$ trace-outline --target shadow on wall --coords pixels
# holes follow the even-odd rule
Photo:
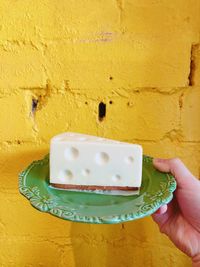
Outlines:
[[[22,145],[17,146],[13,145],[13,146],[1,151],[0,158],[0,171],[3,173],[4,177],[1,182],[1,189],[7,189],[16,190],[17,194],[19,192],[18,185],[18,178],[20,173],[30,164],[35,160],[39,160],[43,158],[48,152],[48,148],[43,148],[32,145],[28,146]]]
[[[71,226],[71,237],[74,256],[75,266],[89,267],[90,266],[100,267],[105,266],[107,267],[112,266],[132,266],[132,260],[134,253],[130,256],[127,252],[125,245],[124,247],[125,239],[125,233],[122,224],[112,225],[97,225],[78,223],[73,223]]]
[[[173,246],[173,245],[165,236],[160,234],[158,229],[150,217],[122,224],[110,225],[100,225],[77,223],[71,223],[71,239],[75,266],[88,267],[136,267],[152,266],[156,267],[165,266],[188,267],[190,260]]]
[[[141,232],[145,233],[143,226],[145,225],[141,222],[137,221],[128,223],[132,228],[133,234],[131,238],[128,237],[125,228],[125,224],[109,225],[98,225],[80,224],[76,223],[71,225],[71,235],[72,243],[74,254],[75,266],[90,267],[88,266],[103,267],[101,266],[112,267],[118,266],[129,267],[136,266],[138,267],[143,266],[145,260],[141,260],[144,256],[142,248],[144,246],[142,238],[144,234],[140,235]]]
[[[119,266],[128,267],[135,266],[139,267],[144,265],[138,265],[142,260],[137,261],[136,254],[134,250],[134,246],[131,245],[125,233],[124,224],[110,225],[95,225],[76,223],[71,224],[71,237],[74,256],[75,266],[87,267],[91,266],[100,267],[104,266],[109,267]],[[142,226],[137,223],[130,223],[133,227],[133,232],[137,233],[142,230]],[[135,245],[140,241],[136,240]],[[141,243],[140,246],[141,249]]]

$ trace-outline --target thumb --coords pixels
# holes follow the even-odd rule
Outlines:
[[[177,182],[177,187],[180,188],[193,188],[197,186],[200,187],[200,183],[192,174],[186,167],[180,159],[176,158],[172,159],[155,159],[154,158],[153,163],[156,169],[163,172],[170,172],[175,178]]]

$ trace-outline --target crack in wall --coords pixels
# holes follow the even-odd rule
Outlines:
[[[27,90],[31,90],[32,95],[32,99],[31,112],[33,116],[36,112],[37,111],[41,109],[47,104],[48,100],[52,93],[52,88],[49,81],[47,79],[46,83],[46,87],[41,89],[35,88],[27,88]]]
[[[30,117],[32,120],[33,125],[32,126],[33,131],[36,135],[38,133],[38,129],[36,121],[36,115],[38,110],[40,110],[47,104],[49,97],[51,97],[52,88],[50,85],[49,81],[47,79],[46,83],[46,87],[42,89],[33,88],[29,89],[26,88],[26,90],[30,90],[31,92],[31,104]]]
[[[189,86],[194,86],[195,84],[196,67],[197,53],[198,55],[199,49],[200,44],[192,44],[191,48],[190,65],[190,69],[188,77],[188,82]]]
[[[119,20],[121,26],[122,20],[122,16],[124,8],[124,5],[123,0],[116,0],[116,2],[119,12]]]
[[[182,109],[183,107],[183,101],[184,93],[180,93],[182,94],[179,96],[179,108]]]
[[[15,39],[11,40],[0,41],[0,46],[3,50],[7,52],[14,51],[14,50],[19,48],[23,46],[27,46],[31,47],[35,50],[40,50],[44,52],[46,50],[47,46],[47,44],[40,41],[37,41],[35,42],[31,40],[13,40]]]
[[[18,147],[22,145],[28,145],[33,146],[31,145],[35,146],[35,144],[36,144],[34,140],[30,141],[29,140],[25,140],[19,139],[17,140],[13,139],[15,140],[10,140],[0,141],[0,149],[4,150],[11,147]],[[39,138],[37,138],[37,144],[40,145],[48,145],[48,141],[41,141],[41,139]]]
[[[121,12],[122,12],[124,8],[123,4],[123,0],[116,0],[116,5],[117,3],[118,8],[120,11]]]
[[[0,141],[0,149],[4,149],[3,150],[9,147],[24,145],[31,145],[35,146],[35,141],[23,140],[7,140],[5,141]],[[138,143],[155,144],[161,142],[162,142],[167,139],[165,139],[166,135],[168,136],[169,133],[168,133],[162,137],[163,138],[153,140],[149,139],[140,139],[136,138],[132,139],[121,139],[121,141],[131,143]],[[191,140],[193,141],[187,140],[182,140],[181,139],[180,144],[200,145],[200,140]],[[49,141],[42,138],[37,138],[37,144],[40,145],[48,145],[49,143]],[[168,140],[170,139],[168,138],[167,138]]]
[[[191,90],[192,89],[188,86],[176,87],[137,87],[123,88],[123,87],[115,89],[99,90],[99,94],[94,96],[94,89],[82,88],[83,89],[75,88],[71,88],[69,85],[69,80],[63,80],[61,87],[58,87],[54,86],[52,81],[48,79],[46,79],[48,86],[52,86],[51,87],[51,94],[63,94],[63,92],[70,93],[74,95],[90,95],[90,99],[96,100],[96,97],[98,97],[97,101],[101,99],[102,96],[105,96],[105,94],[109,97],[117,96],[122,97],[129,98],[131,93],[132,94],[153,93],[157,94],[170,95],[183,92],[187,90]],[[13,95],[19,92],[19,90],[36,91],[45,91],[47,87],[47,86],[43,87],[44,86],[27,86],[25,87],[21,86],[11,91],[10,88],[0,88],[0,97],[5,95],[5,94],[9,95]],[[45,68],[44,71],[45,73]]]
[[[180,93],[180,91],[184,91],[190,88],[187,86],[185,87],[175,87],[171,88],[159,87],[148,87],[138,88],[134,88],[130,90],[126,90],[129,92],[134,93],[153,93],[165,95],[170,95],[178,93]]]
[[[182,140],[183,136],[182,130],[180,129],[173,129],[168,132],[164,134],[164,135],[160,140],[160,141],[164,141],[166,139],[170,140],[171,142],[175,141],[179,141],[180,142]]]

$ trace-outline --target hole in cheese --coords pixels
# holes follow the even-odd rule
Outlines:
[[[97,153],[95,157],[95,162],[99,165],[103,165],[109,162],[109,155],[108,154],[104,152],[99,152],[101,153]]]
[[[125,162],[128,164],[132,164],[134,162],[134,158],[131,156],[125,158]]]
[[[73,178],[73,174],[70,170],[66,169],[68,170],[61,170],[59,173],[59,178],[60,182],[67,183],[67,181]]]
[[[83,169],[81,173],[82,173],[83,176],[89,176],[90,172],[90,170],[88,169]]]
[[[112,180],[116,182],[120,180],[121,180],[121,176],[117,174],[112,176]]]
[[[79,153],[78,149],[77,149],[73,147],[67,147],[64,152],[64,155],[67,160],[72,161],[77,159],[79,155]]]

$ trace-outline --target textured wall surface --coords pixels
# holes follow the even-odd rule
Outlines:
[[[117,266],[122,267],[145,266],[154,267],[167,266],[186,267],[190,266],[190,260],[173,246],[165,236],[161,235],[150,217],[136,221],[117,225],[88,225],[64,221],[33,209],[25,198],[18,193],[18,173],[31,162],[44,156],[49,151],[49,141],[52,136],[64,131],[75,131],[142,144],[145,154],[162,157],[180,157],[190,168],[195,175],[199,176],[200,168],[200,44],[199,36],[200,30],[200,0],[77,0],[0,0],[0,174],[0,267],[58,267],[75,266],[88,267]],[[98,107],[100,102],[106,103],[106,117],[100,121],[98,117]]]

